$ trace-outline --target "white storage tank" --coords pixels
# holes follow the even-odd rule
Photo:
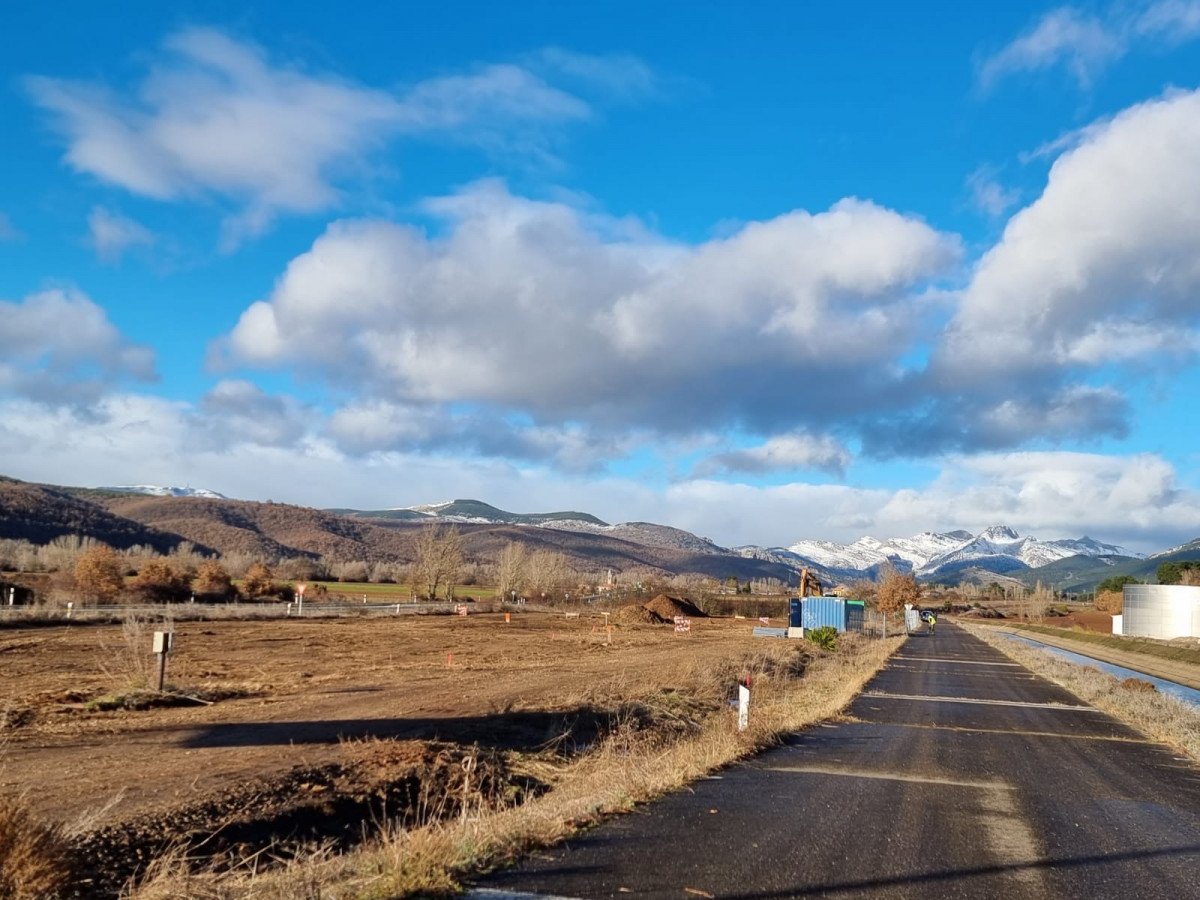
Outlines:
[[[1168,640],[1181,637],[1200,637],[1200,586],[1132,584],[1124,587],[1124,606],[1122,620],[1122,630],[1125,635],[1140,636]]]

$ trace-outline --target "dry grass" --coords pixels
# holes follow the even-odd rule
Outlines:
[[[1095,668],[1070,662],[1012,639],[1000,636],[987,627],[973,626],[959,621],[961,627],[1036,673],[1057,683],[1088,703],[1123,721],[1149,737],[1168,744],[1184,752],[1193,760],[1200,761],[1200,710],[1172,697],[1144,687],[1147,683],[1134,679],[1121,680]]]
[[[152,651],[152,635],[155,630],[173,631],[170,621],[160,624],[154,623],[141,616],[133,615],[123,621],[120,642],[106,642],[101,645],[105,657],[99,668],[117,691],[150,690],[156,683],[157,658]]]
[[[23,798],[0,793],[0,896],[6,900],[50,900],[60,895],[72,881],[68,844],[60,830],[35,819]]]
[[[321,852],[283,868],[251,874],[188,874],[180,861],[164,862],[139,890],[129,893],[130,900],[157,900],[164,897],[193,897],[208,900],[372,900],[455,895],[465,877],[495,867],[564,838],[611,815],[621,813],[780,741],[784,735],[840,713],[904,639],[872,641],[848,635],[837,653],[824,653],[795,641],[764,641],[760,650],[720,667],[681,673],[687,698],[664,712],[675,727],[647,728],[638,708],[649,702],[645,697],[627,704],[605,740],[592,752],[566,763],[526,762],[541,767],[536,775],[552,789],[521,805],[461,816],[412,829],[391,829],[383,839],[343,856]],[[750,729],[738,733],[735,712],[724,701],[745,675],[751,676],[753,696]]]
[[[1200,665],[1200,649],[1193,646],[1169,643],[1148,638],[1097,633],[1077,628],[1072,630],[1024,623],[1014,623],[1004,622],[1005,626],[1051,636],[1058,636],[1072,640],[1127,652],[1134,652],[1174,661]]]

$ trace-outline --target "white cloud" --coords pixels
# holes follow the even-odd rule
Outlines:
[[[1181,92],[1131,107],[1089,133],[1085,141],[1055,160],[1042,196],[1010,219],[1001,241],[981,258],[935,361],[935,372],[961,386],[991,380],[1133,359],[1152,361],[1153,355],[1168,350],[1172,361],[1196,347],[1197,293],[1200,289],[1200,221],[1195,214],[1200,197],[1200,92]]]
[[[319,419],[319,414],[286,395],[269,395],[258,386],[243,380],[223,380],[201,398],[194,429],[198,440],[213,448],[238,443],[268,447],[286,447],[298,445]]]
[[[1072,7],[1062,7],[1045,14],[1032,29],[984,60],[979,66],[978,77],[985,87],[992,85],[1000,78],[1010,73],[1046,69],[1064,63],[1081,86],[1087,86],[1099,70],[1126,52],[1124,41],[1103,22]]]
[[[136,221],[112,212],[102,207],[94,207],[88,218],[89,234],[89,242],[101,260],[110,263],[118,262],[125,251],[132,247],[148,247],[153,245],[155,239],[152,233]]]
[[[78,290],[60,289],[31,294],[19,303],[0,300],[0,341],[6,349],[0,364],[0,393],[51,403],[90,401],[112,385],[130,379],[143,382],[157,380],[154,352],[148,347],[127,341],[109,320],[105,311]]]
[[[775,436],[758,446],[715,454],[701,461],[695,468],[695,475],[706,476],[720,472],[756,474],[813,468],[841,474],[851,462],[851,455],[845,446],[832,437],[825,435],[818,436],[800,433]]]
[[[1017,189],[1006,188],[998,182],[996,168],[989,166],[981,166],[968,176],[967,185],[975,206],[992,217],[998,217],[1020,201],[1020,193]]]
[[[1134,19],[1133,28],[1136,34],[1159,38],[1169,43],[1180,43],[1200,35],[1200,0],[1159,0],[1150,4]]]
[[[483,182],[428,207],[449,220],[446,236],[432,239],[412,228],[378,220],[334,223],[309,252],[293,260],[270,297],[246,309],[225,347],[233,362],[270,367],[301,366],[365,397],[402,405],[475,404],[502,415],[517,411],[543,426],[582,424],[594,430],[643,428],[683,434],[740,421],[789,428],[808,416],[838,418],[871,406],[896,378],[897,361],[910,347],[922,307],[913,290],[957,258],[958,242],[918,221],[861,201],[845,199],[823,214],[796,211],[695,247],[673,244],[641,228],[582,213],[566,205],[513,197],[497,182]]]
[[[414,84],[403,94],[374,89],[329,74],[305,72],[297,66],[273,64],[263,49],[210,28],[187,28],[169,37],[143,82],[126,96],[93,83],[34,76],[25,81],[34,101],[52,114],[54,124],[67,140],[66,162],[74,169],[139,195],[165,201],[194,200],[213,196],[237,203],[242,209],[224,223],[227,246],[263,232],[280,213],[308,213],[336,206],[342,196],[337,185],[348,176],[367,171],[372,151],[394,136],[440,135],[494,149],[547,158],[548,125],[589,118],[592,108],[586,100],[551,84],[527,66],[506,63],[481,66],[467,74],[448,74]],[[631,92],[651,76],[639,62],[548,51],[539,65],[548,72],[568,72],[602,87]]]
[[[278,211],[312,211],[330,206],[338,195],[330,180],[337,170],[360,164],[365,151],[379,142],[380,130],[399,113],[396,101],[388,95],[328,77],[313,77],[291,68],[272,68],[261,50],[209,29],[187,29],[167,39],[165,56],[159,60],[133,98],[123,98],[90,84],[34,76],[27,85],[37,103],[55,114],[57,126],[69,140],[67,160],[73,168],[145,196],[167,201],[212,193],[245,202],[247,221],[263,227]]]
[[[614,55],[602,56],[578,53],[559,47],[548,47],[533,55],[528,62],[532,67],[571,77],[600,87],[619,96],[641,96],[653,93],[658,90],[659,80],[655,72],[641,60],[629,55]]]
[[[551,465],[564,472],[596,472],[607,462],[626,456],[636,441],[632,434],[594,432],[576,425],[539,425],[511,420],[488,412],[453,412],[446,407],[411,404],[401,404],[378,400],[352,401],[337,408],[330,416],[324,433],[348,454],[363,455],[379,452],[417,452],[488,457]]]
[[[1059,7],[1046,13],[1026,32],[996,52],[981,59],[977,67],[978,82],[985,88],[1014,73],[1044,70],[1064,65],[1081,87],[1088,87],[1105,68],[1140,45],[1170,47],[1200,36],[1200,0],[1128,0],[1111,3],[1098,15],[1074,6]]]
[[[413,505],[452,496],[474,497],[517,512],[570,508],[585,510],[609,521],[651,521],[683,528],[726,545],[784,546],[805,537],[850,542],[867,533],[882,538],[961,528],[974,532],[1001,522],[1043,539],[1089,536],[1146,551],[1160,550],[1200,535],[1200,494],[1181,485],[1171,464],[1151,453],[1125,457],[1059,452],[984,454],[943,459],[941,474],[926,486],[897,490],[797,483],[763,488],[697,478],[658,488],[636,479],[579,477],[542,467],[519,468],[501,462],[389,452],[351,458],[311,431],[290,443],[269,446],[248,440],[221,442],[207,438],[218,417],[186,404],[131,394],[115,394],[99,399],[92,414],[0,397],[0,454],[6,461],[5,474],[28,480],[91,485],[118,483],[193,484],[243,499],[273,500],[322,507],[376,508]]]

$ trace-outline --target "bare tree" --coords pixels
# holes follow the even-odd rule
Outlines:
[[[526,578],[526,571],[527,555],[525,545],[515,542],[510,542],[505,546],[500,555],[497,571],[497,594],[504,599],[509,599],[513,593],[522,591]]]
[[[562,553],[548,550],[539,550],[529,555],[527,568],[529,589],[534,592],[547,595],[552,595],[571,579],[572,570],[567,559]]]
[[[431,600],[436,599],[440,588],[444,589],[447,599],[452,598],[464,557],[461,536],[456,527],[430,522],[419,531],[416,541],[416,557],[412,569],[413,578],[420,591]]]

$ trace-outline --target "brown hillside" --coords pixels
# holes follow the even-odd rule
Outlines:
[[[336,561],[404,561],[411,558],[412,536],[365,522],[308,508],[284,504],[198,498],[129,496],[107,500],[105,504],[112,512],[157,528],[169,529],[195,542],[215,547],[222,553],[248,553],[276,557],[327,557]]]
[[[336,562],[360,561],[406,563],[413,561],[415,538],[426,521],[350,517],[289,504],[183,497],[165,497],[31,485],[0,477],[0,537],[24,538],[42,544],[61,534],[84,533],[121,548],[146,543],[165,553],[185,538],[204,552],[257,554],[271,558],[323,557]],[[696,573],[722,579],[732,575],[742,579],[788,576],[788,570],[776,564],[719,552],[697,552],[689,547],[650,545],[610,535],[526,525],[458,524],[468,562],[495,563],[506,544],[517,541],[529,549],[561,552],[580,572],[615,571],[647,571],[668,574]]]
[[[137,545],[147,545],[162,553],[166,553],[183,542],[184,538],[166,528],[155,528],[117,515],[97,504],[76,498],[56,489],[0,476],[0,539],[24,539],[40,545],[49,543],[56,538],[69,535],[94,538],[118,549],[125,549]]]

